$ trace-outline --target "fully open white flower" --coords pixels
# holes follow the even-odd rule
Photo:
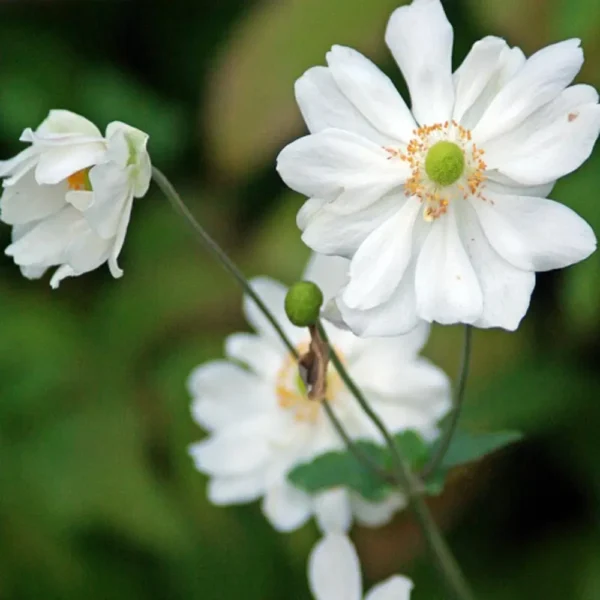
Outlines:
[[[278,171],[289,186],[310,198],[297,215],[304,242],[316,251],[351,258],[347,284],[337,297],[337,308],[346,324],[358,335],[393,335],[411,329],[418,318],[447,324],[459,322],[514,330],[527,310],[535,281],[535,272],[561,268],[586,258],[597,246],[592,229],[569,208],[546,198],[556,180],[579,167],[589,157],[600,129],[600,110],[597,91],[585,84],[568,87],[584,62],[579,40],[574,39],[548,46],[527,59],[521,50],[494,36],[478,41],[455,72],[451,71],[453,32],[439,0],[416,0],[409,6],[399,8],[391,15],[385,39],[407,82],[413,106],[410,110],[388,77],[366,58],[350,48],[334,46],[327,56],[327,67],[313,67],[296,82],[296,98],[311,134],[285,147],[278,159]]]
[[[52,287],[57,287],[62,279],[88,272],[107,262],[114,278],[123,275],[116,261],[123,244],[134,198],[143,196],[148,188],[151,174],[149,157],[146,148],[148,135],[121,122],[110,123],[104,137],[93,123],[78,115],[64,110],[53,110],[36,130],[26,129],[20,139],[32,144],[12,159],[0,162],[0,177],[5,177],[3,194],[0,200],[0,219],[13,226],[12,243],[6,250],[27,278],[40,278],[49,267],[58,266],[51,280]]]
[[[316,600],[359,600],[363,599],[361,570],[359,560],[354,546],[346,536],[338,534],[329,534],[319,541],[311,553],[309,560],[308,574],[311,591]],[[376,586],[365,596],[365,600],[409,600],[413,586],[412,582],[406,577],[397,575]]]
[[[250,502],[264,496],[262,507],[266,516],[278,530],[287,531],[297,528],[314,514],[322,530],[347,530],[353,514],[363,523],[373,525],[384,523],[406,500],[398,494],[379,504],[369,503],[345,489],[337,489],[312,497],[290,484],[285,477],[293,467],[326,451],[344,447],[319,403],[308,399],[299,377],[296,362],[252,300],[244,298],[245,315],[257,334],[237,333],[226,340],[227,361],[210,362],[195,369],[189,378],[189,390],[193,397],[192,412],[194,419],[211,434],[190,448],[196,467],[211,476],[207,493],[211,501],[220,505]],[[443,372],[418,355],[428,335],[428,325],[424,323],[404,337],[359,339],[349,332],[327,325],[327,332],[350,372],[388,428],[395,432],[411,428],[431,440],[437,433],[437,421],[450,407],[449,383]],[[336,372],[330,367],[327,393],[333,409],[351,436],[380,440],[378,434],[345,387]],[[284,310],[285,287],[269,278],[253,280],[253,287],[276,317],[300,352],[308,350],[309,336],[307,330],[295,327],[287,321]],[[306,278],[328,287],[338,278],[338,266],[327,268],[328,257],[320,257],[306,274]]]

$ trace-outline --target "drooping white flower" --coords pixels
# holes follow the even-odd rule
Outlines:
[[[363,599],[361,568],[355,548],[349,539],[343,535],[333,533],[327,535],[317,543],[310,555],[308,571],[309,583],[313,595],[316,600],[359,600]],[[407,577],[396,575],[377,585],[365,596],[365,600],[409,600],[414,585]]]
[[[295,466],[329,450],[342,449],[343,445],[319,403],[306,397],[295,360],[284,346],[269,323],[251,300],[244,298],[245,316],[257,334],[240,333],[229,336],[226,342],[227,360],[214,361],[197,367],[190,376],[188,384],[193,399],[192,414],[197,423],[209,431],[209,437],[189,448],[196,467],[211,477],[208,487],[209,498],[214,504],[223,505],[249,502],[263,497],[262,507],[265,515],[277,530],[286,531],[298,528],[314,514],[322,531],[347,530],[354,515],[363,524],[376,525],[386,522],[397,508],[404,506],[405,498],[396,493],[379,504],[367,502],[345,489],[336,489],[311,497],[288,482],[286,475]],[[437,435],[437,420],[451,407],[448,379],[440,370],[418,355],[428,336],[428,325],[423,323],[404,337],[359,339],[349,332],[326,325],[328,335],[357,383],[366,394],[373,407],[392,432],[413,428],[429,440]],[[379,435],[330,365],[327,394],[333,409],[351,436],[379,440]],[[285,329],[288,336],[301,353],[308,349],[309,337],[307,330],[295,327],[287,321],[284,310],[285,287],[265,277],[253,281],[254,288]],[[304,276],[325,288],[326,297],[332,293],[331,285],[339,278],[338,265],[327,269],[328,257],[319,257]]]
[[[548,46],[526,59],[521,50],[492,35],[476,43],[454,74],[451,70],[453,31],[439,0],[414,0],[411,5],[399,8],[392,14],[384,37],[407,82],[412,102],[410,110],[388,77],[366,58],[350,48],[334,46],[327,56],[327,67],[312,67],[296,83],[296,98],[311,134],[288,145],[278,157],[278,170],[289,187],[309,197],[296,218],[306,244],[318,252],[352,258],[347,283],[337,296],[335,307],[343,321],[358,335],[393,335],[410,330],[418,318],[447,324],[460,322],[515,330],[527,310],[537,271],[556,269],[581,261],[594,251],[597,242],[591,228],[569,208],[546,198],[556,180],[578,168],[589,156],[600,131],[600,110],[597,91],[586,84],[568,87],[584,62],[579,40],[574,39]]]
[[[116,261],[123,244],[134,198],[142,197],[148,189],[151,173],[150,160],[146,148],[148,136],[141,131],[119,122],[108,124],[105,138],[93,123],[78,115],[64,110],[53,110],[36,130],[26,129],[20,139],[32,144],[12,159],[0,162],[0,177],[4,178],[0,209],[0,220],[13,226],[12,243],[6,250],[27,278],[40,278],[49,267],[58,267],[51,279],[51,287],[57,287],[63,278],[89,272],[107,261],[112,275],[118,278],[123,274]]]

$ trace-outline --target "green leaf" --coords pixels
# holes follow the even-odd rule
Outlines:
[[[365,467],[348,451],[327,452],[308,463],[302,464],[293,469],[288,475],[288,479],[296,486],[311,494],[318,493],[336,487],[348,487],[358,493],[367,500],[374,501],[380,501],[389,491],[389,486],[381,480],[379,476]],[[386,469],[388,462],[385,449],[376,445],[372,442],[358,441],[355,447],[380,467]]]
[[[289,473],[288,478],[293,484],[307,492],[313,494],[337,487],[347,487],[358,493],[368,501],[381,501],[391,489],[389,485],[381,479],[380,475],[367,468],[348,450],[324,453],[308,463],[298,466]],[[429,448],[420,435],[410,429],[397,434],[393,437],[403,456],[415,471],[424,465],[429,455]],[[383,470],[388,470],[392,463],[388,449],[369,441],[359,440],[355,443],[358,450]],[[438,487],[434,486],[437,494]]]
[[[416,432],[412,430],[405,430],[394,435],[394,439],[403,457],[409,462],[412,469],[416,471],[425,464],[430,454],[429,447],[420,435]]]
[[[493,452],[518,441],[523,437],[522,433],[515,431],[503,431],[487,433],[475,434],[462,431],[458,431],[455,435],[446,453],[442,462],[442,469],[447,469],[468,463],[476,461]],[[431,454],[435,452],[437,448],[437,443],[433,443],[431,450]]]

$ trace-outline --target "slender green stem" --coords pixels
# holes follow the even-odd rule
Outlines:
[[[361,451],[354,441],[345,430],[341,422],[340,422],[328,400],[324,399],[322,402],[323,407],[334,428],[343,440],[349,451],[356,459],[360,463],[367,469],[372,471],[384,481],[391,484],[396,484],[395,478],[378,464],[372,460],[370,456]]]
[[[401,453],[394,439],[379,416],[373,410],[360,389],[353,380],[336,353],[335,349],[329,344],[330,358],[338,373],[365,413],[377,428],[383,437],[390,452],[393,463],[393,475],[397,485],[408,495],[412,509],[422,529],[430,551],[439,570],[449,589],[457,600],[473,600],[473,596],[457,562],[454,558],[438,528],[422,496],[422,483],[412,472],[410,466]],[[319,321],[318,326],[323,340],[329,343],[328,337],[323,325]]]
[[[421,479],[425,480],[435,472],[442,463],[450,445],[457,428],[460,418],[464,402],[467,383],[469,373],[472,344],[472,335],[473,327],[465,324],[462,356],[457,385],[452,410],[447,424],[443,432],[435,452],[421,473]]]
[[[234,278],[243,289],[252,299],[274,328],[283,342],[291,353],[297,358],[299,353],[296,348],[288,338],[275,317],[249,283],[241,271],[218,244],[199,223],[192,214],[168,179],[160,170],[153,166],[152,171],[153,179],[174,207],[186,220],[196,234],[198,239],[209,253],[213,255]]]
[[[318,324],[319,331],[322,337],[329,345],[330,358],[336,370],[349,390],[355,398],[365,413],[376,427],[383,437],[391,453],[392,458],[397,466],[403,463],[403,459],[393,438],[383,422],[367,401],[362,392],[355,383],[344,366],[336,352],[334,347],[330,344],[325,329],[320,321]]]
[[[439,531],[421,495],[420,481],[415,477],[400,453],[392,437],[379,417],[371,408],[361,392],[345,369],[334,349],[330,346],[331,360],[344,382],[383,436],[390,449],[394,463],[393,480],[409,497],[411,505],[425,536],[436,563],[445,581],[457,600],[474,600],[458,566]],[[174,207],[188,222],[201,243],[217,261],[221,263],[250,297],[271,324],[292,355],[298,358],[298,352],[287,336],[275,317],[250,285],[240,270],[220,247],[196,220],[170,182],[161,171],[153,167],[153,178]],[[331,409],[330,405],[325,401],[325,409],[333,425],[357,458],[364,458]],[[327,342],[327,336],[320,322],[319,329],[323,339]]]

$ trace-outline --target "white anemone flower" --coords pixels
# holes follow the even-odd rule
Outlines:
[[[51,279],[51,287],[57,287],[62,279],[88,272],[107,262],[112,275],[119,278],[123,273],[116,261],[123,245],[134,197],[141,197],[147,192],[151,174],[150,160],[146,148],[148,135],[119,121],[109,124],[105,136],[87,119],[67,110],[52,110],[37,130],[26,129],[20,139],[32,144],[12,159],[0,162],[0,177],[4,178],[0,209],[0,220],[13,226],[12,241],[5,252],[12,257],[27,278],[40,278],[49,267],[58,267]]]
[[[317,543],[310,555],[308,568],[309,584],[313,595],[316,600],[359,600],[363,599],[362,582],[360,563],[354,546],[346,536],[338,534],[329,534]],[[412,581],[403,576],[395,575],[371,589],[364,600],[409,600],[413,586]]]
[[[410,330],[419,318],[444,324],[467,323],[480,327],[517,328],[528,307],[537,272],[561,268],[585,259],[596,248],[596,238],[589,225],[565,205],[546,199],[556,180],[578,168],[589,157],[600,129],[600,111],[597,91],[589,85],[570,85],[584,62],[579,40],[573,39],[551,45],[526,58],[521,50],[492,35],[476,42],[454,74],[451,69],[453,31],[439,0],[417,0],[394,11],[384,37],[407,82],[412,105],[410,110],[388,77],[358,51],[335,45],[327,55],[327,67],[310,68],[296,83],[296,97],[310,134],[288,145],[278,156],[278,172],[291,188],[309,197],[296,218],[306,244],[317,252],[351,258],[347,281],[336,299],[335,313],[358,335],[393,335]]]
[[[208,497],[216,505],[227,505],[251,502],[263,497],[262,510],[271,524],[280,531],[290,531],[302,526],[313,514],[323,531],[347,531],[354,515],[362,524],[376,526],[387,522],[395,511],[406,504],[405,497],[395,493],[379,503],[368,502],[343,487],[312,496],[288,483],[287,475],[290,470],[322,453],[344,447],[319,402],[307,398],[295,360],[252,300],[245,297],[244,314],[256,333],[237,333],[228,337],[225,346],[227,359],[207,363],[196,368],[189,377],[188,386],[193,399],[192,414],[196,422],[209,432],[208,437],[190,447],[190,453],[198,470],[209,475]],[[437,421],[450,409],[450,387],[446,374],[418,354],[428,337],[428,325],[424,322],[407,335],[400,337],[362,339],[326,323],[326,329],[332,343],[375,410],[393,433],[412,428],[430,441],[438,434]],[[327,396],[336,415],[353,438],[381,439],[331,365],[327,377]],[[285,286],[267,278],[259,278],[252,281],[253,287],[276,317],[300,354],[308,350],[309,336],[307,329],[295,327],[287,320],[284,309]],[[327,266],[333,259],[318,257],[304,276],[325,288],[328,296],[346,265]]]

